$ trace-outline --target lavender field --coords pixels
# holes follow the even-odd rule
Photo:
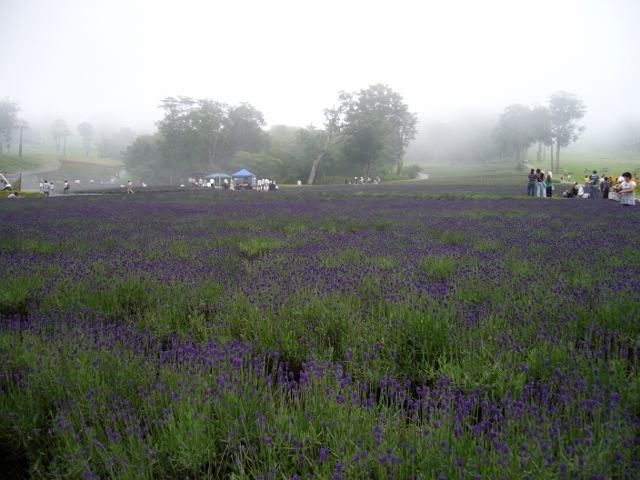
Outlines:
[[[0,203],[0,462],[12,478],[369,479],[631,479],[640,477],[640,213],[610,201],[526,198],[522,187],[429,187],[417,184],[408,186],[290,188],[275,192],[194,190],[117,195],[28,198]]]

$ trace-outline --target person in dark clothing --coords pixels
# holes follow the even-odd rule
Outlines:
[[[535,196],[536,184],[537,180],[537,176],[534,169],[532,168],[528,177],[527,192],[527,196]]]

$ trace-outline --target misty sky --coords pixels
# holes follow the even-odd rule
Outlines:
[[[248,101],[264,114],[267,123],[300,126],[322,123],[322,110],[336,103],[338,90],[353,91],[383,82],[402,95],[412,111],[423,117],[446,120],[458,112],[499,113],[510,103],[545,104],[550,94],[562,89],[581,96],[589,111],[583,122],[591,130],[606,121],[616,122],[622,117],[640,115],[640,76],[638,63],[640,0],[540,0],[527,2],[515,0],[412,1],[328,0],[314,2],[275,0],[176,1],[148,0],[0,0],[0,97],[19,101],[24,119],[47,125],[62,117],[75,134],[75,125],[86,120],[98,128],[108,124],[150,131],[161,116],[160,98],[179,95],[216,100],[232,104]]]

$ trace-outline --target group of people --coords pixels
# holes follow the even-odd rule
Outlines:
[[[194,186],[204,186],[204,182],[205,183],[202,177],[201,177],[198,179],[197,179],[193,177],[189,177],[188,179],[188,183]]]
[[[568,198],[584,198],[595,199],[600,198],[600,192],[603,199],[619,200],[621,205],[626,206],[635,205],[635,192],[636,184],[630,172],[625,172],[614,182],[613,177],[608,177],[604,175],[598,175],[597,171],[593,170],[591,174],[586,180],[584,186],[575,181],[568,189],[563,192],[563,197]],[[540,169],[531,168],[528,178],[527,189],[527,196],[552,197],[554,188],[552,181],[552,172],[545,173]]]
[[[552,197],[554,188],[552,182],[552,172],[549,171],[546,175],[541,169],[535,169],[531,168],[528,178],[527,191],[527,196],[548,197]]]
[[[264,191],[269,190],[273,190],[276,188],[276,184],[275,180],[271,180],[267,178],[263,179],[258,179],[256,183],[257,185],[257,189],[260,190]]]
[[[637,184],[634,180],[631,172],[625,172],[614,182],[613,177],[608,177],[604,175],[599,176],[596,170],[593,170],[592,174],[586,179],[586,185],[590,191],[587,194],[583,185],[576,182],[562,194],[566,198],[584,198],[595,199],[600,198],[599,194],[602,193],[602,198],[619,201],[622,206],[635,206],[635,191]]]
[[[221,186],[224,190],[247,189],[254,189],[254,186],[246,178],[243,183],[236,183],[233,178],[230,182],[228,179],[224,179]],[[271,180],[266,178],[264,179],[260,179],[256,181],[255,188],[260,191],[273,191],[277,189],[277,185],[276,180]]]
[[[46,179],[45,178],[43,182],[42,179],[39,185],[41,191],[45,196],[49,196],[53,194],[54,188],[54,181],[50,182]]]
[[[376,177],[376,178],[372,180],[372,179],[368,177],[365,183],[365,181],[364,177],[360,176],[362,177],[354,177],[354,181],[352,182],[348,180],[347,181],[346,183],[351,185],[363,185],[366,183],[371,183],[375,185],[377,185],[381,183],[381,181],[380,177]]]

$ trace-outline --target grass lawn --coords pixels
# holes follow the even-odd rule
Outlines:
[[[625,171],[640,174],[640,153],[625,151],[608,152],[591,149],[581,149],[576,147],[561,150],[561,172],[554,172],[554,176],[560,173],[571,173],[573,179],[581,178],[585,173],[590,174],[593,169],[610,176],[618,176]],[[429,174],[430,179],[441,180],[448,178],[461,178],[471,177],[471,179],[487,176],[518,176],[526,179],[527,171],[515,171],[515,159],[494,159],[482,164],[470,164],[462,163],[453,165],[430,163],[423,163],[423,172]],[[549,158],[538,164],[533,156],[529,155],[527,162],[539,168],[547,170],[551,167]],[[512,181],[507,178],[500,179],[500,183]],[[522,178],[513,180],[518,183],[522,183]]]

